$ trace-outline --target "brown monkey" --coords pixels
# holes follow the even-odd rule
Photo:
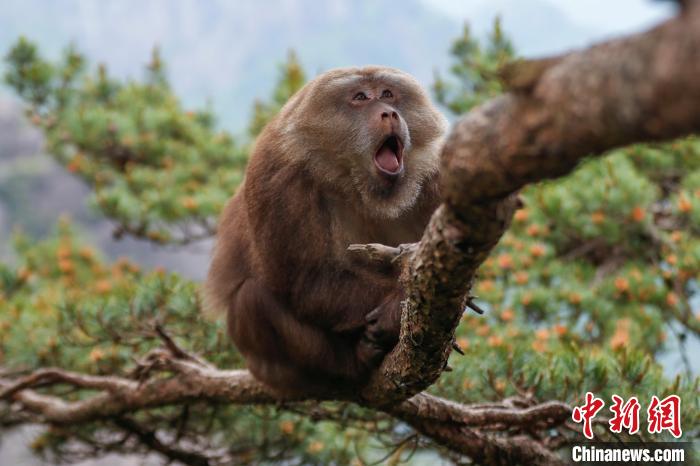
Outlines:
[[[447,123],[415,80],[402,71],[383,67],[336,69],[320,75],[295,94],[259,135],[248,166],[244,183],[225,208],[219,226],[217,245],[205,287],[208,308],[227,310],[229,333],[255,376],[282,394],[317,393],[362,385],[371,370],[397,342],[400,321],[399,308],[400,297],[395,272],[368,271],[351,260],[346,248],[353,243],[378,243],[394,245],[418,241],[438,201],[439,151]]]

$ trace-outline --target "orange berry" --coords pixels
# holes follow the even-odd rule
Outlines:
[[[503,310],[501,314],[500,315],[501,320],[505,322],[509,322],[513,320],[515,316],[515,314],[513,310],[509,308],[504,310]]]
[[[57,250],[56,254],[59,259],[65,259],[70,257],[72,253],[70,246],[62,246],[57,249]]]
[[[532,224],[527,228],[526,233],[530,236],[538,236],[538,235],[540,232],[540,227],[536,224]]]
[[[494,284],[493,280],[490,280],[486,279],[488,280],[483,280],[479,282],[478,287],[482,292],[488,292],[493,290],[495,285]]]
[[[623,277],[617,277],[614,282],[615,287],[619,292],[623,293],[629,290],[629,283],[627,279]]]
[[[500,379],[499,379],[495,381],[494,385],[494,389],[499,392],[504,392],[506,388],[506,383],[504,380]]]
[[[79,250],[79,254],[83,259],[90,260],[94,259],[95,255],[95,254],[94,250],[88,247],[83,247]]]
[[[631,218],[636,222],[642,222],[645,218],[646,214],[645,210],[641,207],[639,206],[635,206],[631,213]]]
[[[528,292],[523,295],[521,299],[521,304],[525,306],[528,306],[532,301],[532,294]]]
[[[547,350],[547,345],[545,341],[540,340],[537,340],[533,341],[531,346],[535,351],[539,352],[543,352]]]
[[[74,270],[74,266],[72,262],[68,259],[60,259],[58,263],[58,267],[61,272],[67,274],[72,273]]]
[[[515,274],[515,280],[518,285],[525,285],[528,281],[529,277],[528,273],[524,271],[520,271]]]
[[[685,194],[686,193],[681,193],[678,200],[678,207],[679,211],[685,213],[689,212],[692,208],[692,204]]]
[[[285,420],[285,421],[280,422],[279,427],[280,425],[280,430],[286,434],[291,434],[294,430],[294,424],[293,422],[289,420]]]
[[[541,257],[545,254],[546,250],[543,244],[538,243],[533,245],[532,245],[530,249],[530,252],[533,257]]]
[[[677,295],[673,292],[669,292],[666,297],[666,303],[670,306],[675,307],[678,303],[678,299]]]
[[[490,330],[489,326],[487,324],[483,324],[479,326],[478,326],[476,330],[477,335],[482,336],[486,336],[489,334]]]
[[[553,331],[560,337],[565,335],[568,331],[567,327],[561,324],[555,324],[553,327]]]
[[[22,267],[18,270],[17,275],[19,279],[19,280],[23,282],[28,280],[31,276],[32,274],[31,270],[27,267]]]
[[[527,220],[529,216],[529,211],[526,209],[521,209],[517,211],[516,211],[514,215],[514,220],[518,222],[523,222]]]
[[[466,351],[469,347],[469,341],[465,338],[458,338],[456,341],[457,345],[463,350],[461,351]]]
[[[89,359],[93,362],[97,362],[102,359],[103,359],[105,355],[103,351],[99,348],[94,348],[89,354]]]
[[[577,305],[581,303],[582,299],[581,295],[575,292],[571,292],[573,293],[570,293],[568,298],[569,302],[573,305]]]
[[[618,350],[624,348],[629,342],[629,335],[627,331],[616,331],[611,338],[610,345],[613,350]]]
[[[494,347],[498,347],[503,345],[503,338],[497,335],[493,335],[488,338],[487,343],[488,341],[489,346]]]
[[[596,211],[591,214],[591,221],[595,224],[599,225],[605,221],[606,217],[605,213],[601,211]]]
[[[307,450],[308,452],[313,454],[321,452],[324,448],[324,444],[322,442],[318,441],[314,441],[308,446]]]
[[[673,254],[671,254],[666,258],[666,262],[671,265],[675,266],[677,263],[677,256]]]
[[[112,285],[110,281],[105,279],[101,280],[96,283],[96,288],[97,292],[103,294],[107,293],[112,290]]]
[[[71,161],[66,165],[66,169],[70,172],[72,173],[76,173],[80,171],[81,166],[80,165],[77,161]]]
[[[193,210],[197,208],[198,207],[198,203],[197,202],[194,198],[190,197],[186,197],[182,199],[181,203],[183,207],[189,210]]]
[[[504,269],[510,269],[513,265],[512,257],[508,254],[505,254],[505,253],[498,256],[498,266]]]
[[[682,232],[680,231],[675,231],[671,233],[670,238],[672,241],[677,243],[681,241],[683,236]]]
[[[550,337],[550,332],[547,328],[543,328],[536,331],[535,335],[537,340],[546,340]]]

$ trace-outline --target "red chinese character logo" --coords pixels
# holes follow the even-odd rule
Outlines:
[[[627,402],[623,404],[623,399],[617,395],[611,395],[614,403],[610,408],[610,409],[614,414],[613,418],[609,420],[610,431],[616,433],[621,433],[623,427],[628,429],[629,434],[636,434],[639,430],[639,418],[640,404],[637,398],[633,396]]]
[[[668,430],[675,438],[681,438],[682,432],[680,422],[680,408],[681,400],[679,396],[675,395],[670,395],[660,401],[656,395],[651,397],[651,402],[647,411],[648,417],[648,433],[660,433],[664,430]]]
[[[583,422],[583,433],[586,438],[593,440],[592,421],[596,414],[603,408],[605,404],[603,400],[594,396],[591,392],[586,392],[586,403],[582,406],[578,406],[573,409],[572,416],[573,421],[577,423]]]

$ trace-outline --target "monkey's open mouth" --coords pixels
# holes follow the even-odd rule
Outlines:
[[[402,158],[403,154],[403,146],[401,140],[395,135],[391,135],[384,141],[374,156],[374,161],[377,168],[382,175],[391,179],[395,178],[403,171],[403,162]]]

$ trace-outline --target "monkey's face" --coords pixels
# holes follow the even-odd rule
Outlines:
[[[410,133],[406,122],[399,110],[395,92],[388,83],[381,82],[377,83],[359,81],[358,86],[353,86],[354,96],[349,100],[350,112],[354,119],[360,122],[356,131],[361,135],[361,140],[356,144],[362,155],[356,154],[353,158],[371,158],[374,167],[368,170],[376,175],[370,181],[379,195],[389,195],[395,188],[404,174],[404,151],[410,152],[411,146]]]
[[[320,76],[306,86],[290,103],[291,109],[285,108],[281,115],[284,119],[296,118],[295,130],[302,134],[301,143],[308,162],[318,179],[326,180],[329,186],[342,192],[343,196],[357,198],[363,205],[363,209],[373,215],[395,218],[416,202],[424,181],[437,173],[439,149],[446,127],[446,120],[434,107],[417,82],[407,74],[394,69],[381,67],[333,70]]]

